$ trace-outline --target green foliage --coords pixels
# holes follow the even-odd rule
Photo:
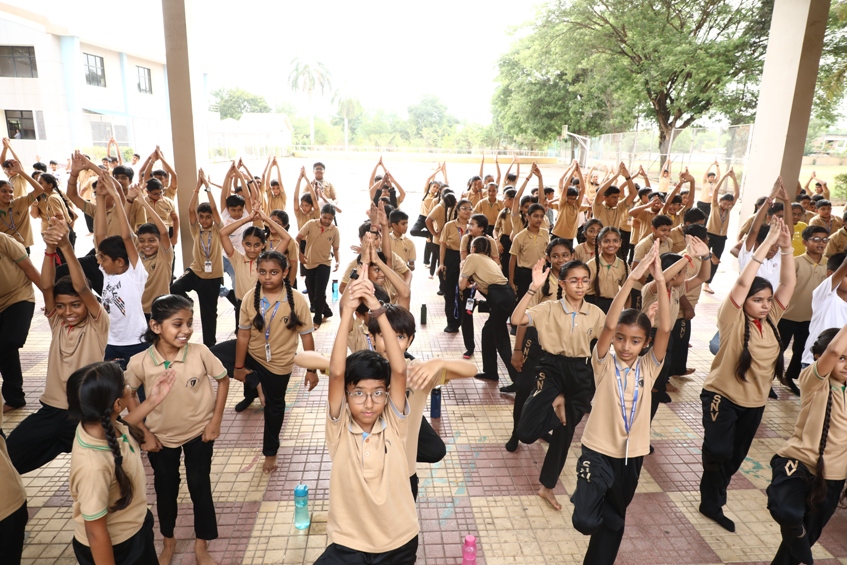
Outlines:
[[[238,120],[243,113],[268,113],[272,111],[264,97],[250,93],[240,88],[234,88],[232,89],[219,89],[211,93],[215,98],[222,119],[232,118]]]
[[[835,181],[831,196],[835,200],[843,202],[843,201],[847,200],[847,173],[842,173],[835,176],[834,181]]]
[[[339,127],[321,118],[317,117],[314,120],[314,144],[318,145],[341,146],[344,142],[343,130]],[[299,145],[305,145],[310,144],[310,125],[308,117],[296,116],[290,116],[290,120],[293,128],[292,137],[292,143]]]
[[[291,62],[292,69],[289,75],[289,85],[292,90],[305,93],[311,101],[315,92],[319,91],[321,95],[331,89],[331,74],[324,64],[320,62],[307,60],[299,58],[295,58]]]

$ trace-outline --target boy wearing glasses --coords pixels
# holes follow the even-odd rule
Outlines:
[[[778,327],[784,352],[793,336],[792,357],[785,374],[788,387],[799,397],[800,390],[794,382],[801,372],[801,361],[809,332],[810,323],[812,316],[812,293],[827,277],[827,266],[823,259],[823,254],[829,240],[827,229],[820,226],[809,226],[802,231],[802,241],[806,251],[795,259],[796,285],[791,302],[779,322]]]

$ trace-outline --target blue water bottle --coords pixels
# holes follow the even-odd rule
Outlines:
[[[440,386],[433,389],[431,393],[431,410],[430,414],[431,418],[441,418],[441,390]]]
[[[308,506],[308,486],[304,484],[300,484],[294,488],[295,502],[294,524],[297,529],[302,530],[308,529],[310,526],[310,514]]]
[[[339,299],[339,283],[337,279],[332,281],[332,300],[337,302]]]

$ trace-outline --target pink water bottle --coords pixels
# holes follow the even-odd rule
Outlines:
[[[462,565],[476,565],[477,562],[476,557],[477,553],[476,542],[476,537],[469,535],[464,538],[462,557]]]

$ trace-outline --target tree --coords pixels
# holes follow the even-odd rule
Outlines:
[[[345,150],[349,145],[349,121],[359,115],[362,111],[362,107],[357,97],[345,89],[339,89],[334,95],[332,100],[337,106],[339,115],[343,120]]]
[[[314,128],[314,117],[313,98],[316,91],[319,91],[321,95],[331,88],[331,74],[322,62],[308,61],[300,58],[296,58],[291,61],[292,69],[289,75],[289,85],[292,90],[301,92],[307,95],[309,102],[310,138],[311,145],[315,143]]]
[[[211,93],[215,98],[222,119],[232,118],[237,120],[241,117],[243,113],[266,113],[271,112],[271,108],[264,97],[250,93],[240,88],[232,89],[219,89]]]
[[[442,137],[448,133],[459,121],[449,114],[446,105],[435,95],[429,94],[421,97],[419,102],[408,107],[409,125],[412,136],[424,139],[426,144],[431,147],[437,147]]]
[[[686,128],[705,115],[735,113],[747,116],[754,107],[774,0],[655,0],[651,2],[634,2],[630,0],[554,0],[541,14],[529,39],[536,60],[545,59],[548,67],[562,72],[571,89],[584,97],[604,96],[611,106],[630,109],[655,121],[659,127],[659,152],[667,154],[673,130]]]

